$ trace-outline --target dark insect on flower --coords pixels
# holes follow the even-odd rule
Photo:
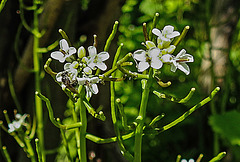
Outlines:
[[[74,93],[78,93],[76,89],[74,88],[76,87],[78,83],[77,80],[73,80],[71,81],[68,75],[69,75],[68,72],[64,72],[61,74],[62,78],[62,82],[70,91]]]

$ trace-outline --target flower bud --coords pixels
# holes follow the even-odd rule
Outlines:
[[[86,51],[84,47],[82,45],[78,50],[78,57],[81,58],[85,57],[86,55]]]

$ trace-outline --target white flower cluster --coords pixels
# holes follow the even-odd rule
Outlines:
[[[182,49],[176,56],[172,55],[176,47],[173,45],[171,45],[171,43],[175,37],[179,36],[181,34],[177,31],[174,31],[174,27],[169,25],[168,25],[164,27],[162,31],[161,31],[155,27],[151,32],[157,36],[157,46],[151,41],[146,41],[146,44],[147,50],[141,50],[143,49],[138,50],[133,53],[133,58],[139,62],[137,66],[139,72],[142,72],[149,68],[150,66],[155,69],[159,69],[163,66],[163,62],[171,65],[171,71],[175,72],[178,69],[182,71],[187,75],[190,73],[190,69],[188,65],[185,63],[189,62],[193,62],[194,60],[193,56],[189,54],[187,54],[185,49]]]
[[[27,116],[27,114],[22,115],[20,114],[16,114],[15,117],[16,120],[15,120],[11,123],[8,124],[9,129],[8,130],[9,133],[11,133],[18,130],[19,129],[24,125],[26,126],[27,123],[25,123],[25,120]]]
[[[63,64],[66,60],[67,62],[64,66],[64,71],[60,72],[56,75],[56,80],[61,83],[63,89],[66,88],[70,89],[72,92],[76,91],[75,87],[78,85],[84,85],[86,88],[86,94],[89,99],[93,95],[91,94],[96,94],[98,93],[98,89],[97,84],[100,80],[99,78],[93,75],[92,74],[92,70],[96,70],[99,69],[104,71],[108,68],[104,62],[105,61],[109,58],[109,53],[107,52],[103,52],[97,53],[96,47],[92,46],[89,46],[88,49],[89,56],[86,57],[86,51],[84,47],[82,45],[78,50],[78,51],[73,47],[69,47],[68,43],[65,39],[61,39],[63,40],[60,40],[60,47],[59,51],[52,52],[51,55],[52,58],[57,60]],[[75,55],[77,52],[77,60]]]

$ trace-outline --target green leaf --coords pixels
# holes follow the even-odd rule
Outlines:
[[[235,111],[230,111],[225,113],[221,115],[212,115],[209,119],[209,123],[212,128],[215,132],[220,134],[223,138],[227,139],[232,145],[239,145],[240,147],[240,113],[234,110]]]

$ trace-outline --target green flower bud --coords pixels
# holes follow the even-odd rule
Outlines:
[[[84,47],[82,45],[78,50],[78,57],[81,58],[85,57],[86,55],[86,51]]]

